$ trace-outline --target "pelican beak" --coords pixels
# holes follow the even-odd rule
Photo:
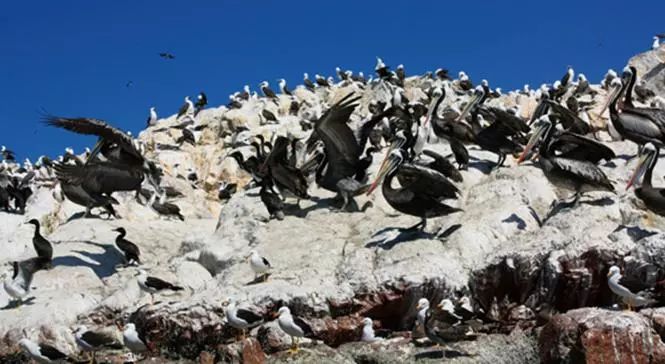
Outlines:
[[[85,165],[86,165],[98,155],[100,151],[103,144],[102,139],[103,138],[99,138],[99,139],[95,145],[95,146],[91,152],[86,160]]]
[[[429,125],[428,124],[431,120],[434,112],[435,106],[436,104],[443,95],[442,95],[433,99],[430,103],[427,114],[426,113],[426,118],[423,125],[425,126]]]
[[[382,182],[385,177],[389,171],[393,169],[395,161],[391,156],[391,151],[392,153],[393,148],[391,147],[388,152],[388,153],[384,159],[378,172],[375,180],[370,187],[366,193],[366,195],[370,195]]]
[[[464,120],[467,115],[480,100],[482,96],[478,93],[474,93],[474,94],[466,105],[456,120],[457,122]]]
[[[517,164],[519,164],[528,156],[530,152],[541,137],[543,133],[545,130],[545,125],[540,125],[533,134],[517,161]]]
[[[651,155],[650,154],[646,154],[642,156],[641,157],[638,163],[637,167],[634,172],[626,187],[626,191],[627,190],[632,186],[634,185],[636,181],[640,180],[643,175],[646,171],[647,167],[650,163],[645,163],[650,159]]]
[[[623,87],[619,84],[613,86],[612,90],[608,93],[608,98],[601,111],[599,115],[601,115],[606,111],[609,106],[618,95],[622,88]]]

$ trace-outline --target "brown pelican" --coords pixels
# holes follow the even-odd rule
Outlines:
[[[537,128],[524,150],[518,161],[519,164],[531,150],[536,143],[540,141],[539,156],[539,164],[545,175],[551,183],[558,187],[573,191],[576,194],[572,203],[577,202],[581,194],[585,192],[601,190],[606,191],[614,191],[613,185],[599,167],[589,161],[572,159],[554,155],[551,146],[552,139],[554,132],[553,124],[546,118],[542,118],[538,123]]]
[[[624,73],[622,77],[623,82],[628,82],[625,80],[629,79],[628,84],[625,90],[625,96],[621,108],[621,112],[629,111],[638,114],[642,114],[645,116],[650,118],[662,128],[665,128],[665,109],[642,107],[635,107],[632,100],[632,95],[633,91],[637,91],[637,87],[636,83],[637,79],[637,69],[633,66],[624,67]]]
[[[643,177],[640,187],[635,188],[635,195],[644,202],[647,208],[660,215],[665,216],[665,188],[654,188],[652,185],[652,176],[653,170],[658,160],[659,154],[659,148],[648,142],[644,147],[641,153],[641,158],[635,171],[626,188],[628,189],[635,184],[640,184],[640,179]]]
[[[309,195],[307,191],[308,185],[306,178],[300,170],[292,166],[288,163],[287,156],[289,141],[285,136],[279,136],[276,140],[272,150],[266,159],[265,165],[268,167],[269,175],[277,188],[285,198],[287,193],[290,197],[294,197],[298,199],[308,199]]]
[[[645,144],[650,142],[661,147],[665,141],[665,127],[662,120],[655,115],[648,113],[642,112],[637,109],[626,108],[619,111],[617,104],[621,96],[628,86],[627,82],[622,82],[620,78],[615,78],[611,84],[612,89],[609,95],[608,103],[603,109],[609,106],[610,112],[610,119],[613,127],[620,136],[637,144],[641,147]]]
[[[397,148],[391,148],[382,165],[374,182],[367,192],[368,196],[379,184],[383,183],[382,190],[385,200],[396,210],[409,215],[421,217],[421,222],[405,230],[425,230],[427,218],[443,216],[463,210],[448,206],[440,201],[446,198],[456,198],[459,191],[447,178],[440,173],[427,168],[408,163],[403,163],[404,159],[402,150]],[[392,183],[395,177],[399,177],[401,187],[393,188]]]
[[[92,196],[104,195],[109,196],[114,192],[121,191],[136,191],[138,196],[142,182],[147,177],[150,184],[157,189],[161,176],[161,172],[154,163],[147,160],[136,147],[132,138],[122,131],[109,125],[102,120],[89,118],[67,118],[52,116],[48,116],[43,120],[47,125],[62,128],[80,134],[99,136],[99,140],[83,166],[57,165],[55,167],[58,178],[74,185],[79,185]],[[103,162],[96,156],[101,153],[107,160]]]

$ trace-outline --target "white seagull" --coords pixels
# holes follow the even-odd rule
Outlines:
[[[418,302],[416,307],[417,313],[417,320],[418,324],[422,326],[424,329],[424,326],[426,318],[427,311],[429,310],[430,304],[429,300],[425,298],[421,298]]]
[[[123,331],[123,338],[124,344],[131,352],[136,354],[144,352],[148,350],[147,343],[145,337],[137,332],[136,328],[134,323],[128,323],[125,327]]]
[[[222,304],[226,306],[226,319],[231,326],[242,331],[242,335],[241,339],[244,340],[246,335],[246,330],[260,325],[263,321],[263,317],[248,309],[237,308],[235,300],[233,298],[229,298]]]
[[[288,307],[282,306],[278,311],[279,318],[278,319],[278,323],[280,328],[291,337],[292,343],[292,347],[289,351],[293,353],[298,352],[298,342],[297,338],[304,337],[310,337],[313,335],[313,331],[309,324],[297,317],[293,317]]]
[[[255,281],[258,277],[263,276],[263,280],[266,281],[268,277],[268,273],[271,268],[269,261],[264,257],[260,256],[256,250],[251,250],[249,254],[246,258],[249,261],[251,269],[252,269],[255,275]]]
[[[27,353],[32,359],[41,364],[61,362],[69,359],[67,355],[63,353],[56,348],[52,346],[45,344],[38,344],[26,338],[22,338],[24,339],[19,340],[19,345],[23,351]]]
[[[361,338],[361,341],[366,342],[374,342],[382,340],[382,338],[378,337],[375,336],[375,333],[373,327],[373,323],[372,319],[368,318],[364,318],[362,321],[363,326]]]
[[[608,277],[608,285],[611,291],[617,295],[621,297],[622,301],[627,305],[629,310],[633,307],[639,307],[647,305],[653,303],[653,300],[638,295],[633,293],[627,288],[623,286],[619,283],[622,277],[619,266],[613,266],[609,268]]]

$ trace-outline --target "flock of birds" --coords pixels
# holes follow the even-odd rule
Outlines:
[[[260,189],[259,195],[271,218],[284,219],[286,198],[308,199],[311,183],[336,194],[339,211],[360,212],[355,196],[373,193],[379,186],[386,201],[394,210],[421,219],[416,225],[399,231],[417,236],[427,228],[427,219],[461,212],[463,207],[450,205],[460,194],[461,171],[469,168],[469,145],[498,155],[494,168],[502,167],[508,156],[514,156],[518,163],[535,158],[547,179],[554,185],[572,193],[572,202],[560,202],[575,207],[583,193],[596,190],[613,191],[615,187],[598,165],[616,158],[613,151],[596,138],[597,131],[589,121],[594,96],[600,91],[569,67],[562,79],[533,91],[527,86],[515,93],[537,98],[540,104],[529,118],[522,118],[520,110],[491,105],[491,100],[502,96],[501,89],[491,89],[485,79],[476,87],[463,71],[453,80],[443,68],[419,78],[421,93],[408,99],[405,92],[406,74],[402,64],[393,71],[378,58],[374,77],[369,79],[337,68],[338,81],[317,75],[313,82],[305,73],[303,89],[322,94],[335,85],[353,90],[320,113],[310,112],[281,79],[279,95],[265,81],[260,85],[262,97],[246,88],[232,95],[228,108],[241,108],[246,101],[259,99],[278,104],[284,97],[290,101],[289,115],[299,116],[304,138],[280,135],[268,140],[245,129],[234,130],[234,139],[242,139],[256,150],[249,158],[237,151],[228,154],[253,178],[249,186]],[[55,162],[43,156],[34,166],[28,161],[22,165],[15,163],[13,153],[3,146],[0,170],[0,206],[7,212],[23,213],[35,181],[56,181],[63,197],[86,208],[87,217],[95,207],[116,218],[114,192],[133,191],[138,202],[148,205],[160,215],[184,220],[177,205],[166,201],[166,197],[178,196],[178,191],[161,185],[162,169],[146,157],[146,146],[102,120],[87,118],[69,118],[46,115],[44,124],[81,134],[98,136],[98,143],[81,158],[69,150]],[[659,98],[638,82],[637,69],[627,66],[620,75],[610,69],[600,85],[610,95],[602,111],[609,109],[608,131],[614,139],[628,140],[638,145],[640,161],[627,187],[636,185],[635,194],[651,211],[665,216],[665,189],[651,186],[651,176],[665,140],[665,110]],[[444,318],[435,320],[427,298],[418,301],[416,320],[433,343],[474,338],[474,321],[482,320],[482,313],[475,310],[469,298],[464,297],[456,304],[445,298],[437,307]],[[38,256],[13,264],[13,274],[3,285],[18,307],[28,294],[34,273],[51,269],[53,247],[40,233],[39,220],[28,221],[35,226],[33,245]],[[195,125],[200,111],[207,105],[207,96],[201,91],[195,104],[188,97],[176,116],[185,141],[196,145]],[[292,338],[294,353],[301,337],[316,338],[310,325],[283,306],[275,314],[281,329]],[[264,322],[264,315],[240,307],[232,298],[225,301],[227,323],[243,333]],[[114,336],[79,327],[74,334],[82,350],[92,352],[117,343]],[[607,285],[631,308],[646,305],[651,301],[633,293],[621,285],[619,267],[610,268]],[[43,363],[68,357],[54,347],[23,338],[19,344],[30,356]],[[183,288],[138,269],[138,287],[152,295],[165,290],[178,291]],[[127,240],[125,228],[117,228],[116,246],[124,255],[127,265],[142,265],[139,246]],[[132,322],[124,326],[124,345],[135,353],[148,351],[150,344]],[[254,250],[246,257],[257,279],[267,280],[271,267],[267,259]],[[359,112],[360,95],[369,88],[375,96],[358,126],[352,128],[352,115]],[[371,318],[363,320],[362,341],[377,341]],[[386,151],[378,171],[371,181],[368,170],[376,153]],[[450,145],[452,156],[441,155],[426,147],[442,141]],[[219,199],[229,199],[239,186],[222,183]],[[266,121],[279,123],[279,117],[265,108],[260,113]],[[156,110],[151,107],[148,127],[158,125]],[[640,107],[637,102],[657,106]],[[448,228],[438,237],[452,233]]]

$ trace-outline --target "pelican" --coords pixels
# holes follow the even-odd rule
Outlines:
[[[658,160],[659,154],[659,148],[648,142],[644,147],[641,153],[641,157],[637,167],[632,177],[628,183],[626,189],[628,189],[635,184],[639,184],[642,177],[641,185],[635,189],[635,195],[644,202],[647,208],[662,216],[665,216],[665,188],[654,188],[652,185],[652,176],[653,170]]]
[[[578,160],[557,156],[552,153],[551,143],[554,132],[553,123],[545,116],[539,120],[536,130],[524,150],[517,163],[521,163],[538,141],[540,141],[539,156],[539,164],[545,175],[550,182],[558,187],[571,190],[575,193],[573,203],[577,202],[582,193],[592,191],[602,190],[605,191],[614,191],[614,187],[602,170],[593,163],[585,160]]]

